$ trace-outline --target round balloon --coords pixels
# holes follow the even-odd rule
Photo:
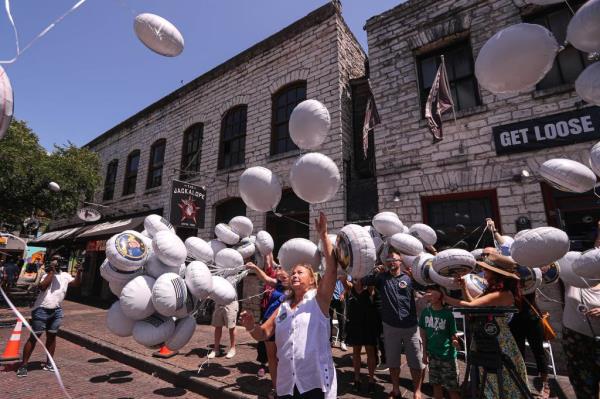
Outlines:
[[[134,23],[134,31],[141,42],[153,51],[163,56],[172,57],[179,55],[183,51],[184,45],[184,40],[182,35],[174,25],[165,19],[157,15],[148,13],[144,13],[136,16]]]
[[[429,270],[429,278],[436,284],[446,288],[450,290],[461,290],[461,284],[453,277],[445,277],[438,274],[432,266]]]
[[[475,268],[476,264],[475,259],[471,253],[465,250],[456,248],[452,248],[440,252],[435,256],[432,264],[432,268],[435,272],[443,277],[452,277],[461,276],[471,272]]]
[[[578,95],[585,101],[594,105],[600,106],[600,62],[595,62],[582,71],[575,82],[575,88]]]
[[[463,276],[465,283],[467,289],[472,297],[477,298],[484,293],[488,286],[487,281],[483,278],[474,274],[470,273]]]
[[[155,233],[152,243],[154,252],[165,266],[178,267],[183,263],[184,263],[187,257],[187,248],[181,239],[176,235],[170,231],[163,230]]]
[[[214,257],[213,256],[213,261],[214,263],[214,258],[218,253],[219,252],[224,249],[227,248],[227,245],[219,240],[218,239],[214,239],[208,242],[211,247],[212,248]]]
[[[197,261],[192,261],[186,269],[185,282],[191,294],[200,300],[204,300],[211,293],[213,280],[209,269],[203,262]]]
[[[574,262],[581,256],[581,253],[576,251],[570,251],[562,258],[557,262],[560,266],[560,273],[559,277],[563,282],[567,286],[571,286],[579,288],[589,288],[594,286],[600,282],[600,280],[595,281],[590,279],[586,279],[581,277],[574,272],[572,267]]]
[[[409,229],[409,233],[420,240],[424,245],[431,246],[435,245],[437,241],[437,236],[434,229],[429,226],[421,223],[417,223],[412,225]]]
[[[121,293],[120,300],[122,311],[127,317],[136,320],[140,320],[150,316],[154,313],[154,309],[152,301],[152,290],[155,280],[151,277],[143,275],[135,278],[126,284]]]
[[[424,251],[423,245],[421,241],[415,237],[409,234],[401,233],[397,233],[389,238],[389,244],[397,250],[402,254],[412,256],[416,256]]]
[[[243,238],[239,243],[234,246],[234,249],[239,252],[243,259],[245,260],[252,257],[255,253],[256,248],[254,243],[248,238]]]
[[[109,282],[109,288],[112,293],[117,297],[120,297],[122,290],[126,284],[126,282],[118,282],[112,281],[114,282]]]
[[[403,228],[403,224],[395,213],[385,211],[387,212],[381,212],[377,214],[373,217],[372,224],[378,233],[379,232],[383,237],[388,237],[393,235],[397,233],[402,233],[404,229]]]
[[[516,238],[511,248],[511,255],[515,262],[522,266],[533,267],[540,267],[549,265],[561,258],[568,252],[570,244],[569,238],[564,231],[551,227],[538,227],[530,230]]]
[[[186,284],[179,274],[171,273],[166,273],[157,278],[152,289],[152,301],[155,311],[164,316],[171,317],[175,316],[177,312],[184,307],[187,299],[187,289]]]
[[[125,284],[130,281],[134,278],[142,274],[143,274],[143,270],[140,268],[133,271],[123,271],[118,269],[111,265],[107,258],[100,266],[100,274],[104,279],[110,283],[112,282],[121,283]]]
[[[48,185],[48,187],[51,191],[55,192],[59,192],[60,191],[60,187],[58,183],[54,182],[50,182]]]
[[[536,268],[534,269],[526,267],[521,266],[517,266],[517,273],[519,274],[521,281],[521,285],[523,294],[527,295],[535,292],[536,289],[540,288],[542,281],[542,274],[540,269]]]
[[[0,112],[0,140],[4,137],[12,120],[13,115],[14,101],[12,86],[7,74],[4,69],[0,66],[0,105],[2,112]],[[55,183],[54,184],[57,188],[59,186]],[[51,186],[52,191],[59,191],[57,190],[53,190]]]
[[[228,224],[231,229],[242,238],[249,237],[252,233],[253,229],[253,225],[252,221],[248,218],[244,216],[237,216],[232,218]]]
[[[596,175],[600,176],[600,142],[599,142],[594,145],[590,151],[590,158],[589,163],[591,168],[594,172]]]
[[[299,148],[307,150],[314,150],[319,148],[324,142],[329,131],[331,121],[329,113],[325,105],[314,99],[308,99],[298,104],[293,110],[289,120],[289,133],[292,140]]]
[[[216,304],[225,306],[235,301],[237,296],[236,291],[232,284],[224,278],[219,276],[212,276],[213,284],[213,288],[210,297],[214,300]]]
[[[341,182],[340,174],[337,166],[331,158],[319,153],[309,153],[302,156],[295,162],[290,171],[290,183],[294,192],[298,197],[311,204],[322,203],[331,199],[337,192]]]
[[[592,53],[600,51],[600,0],[588,0],[582,5],[571,19],[568,25],[566,40],[576,48],[587,53]]]
[[[106,256],[112,266],[122,271],[133,271],[137,270],[145,264],[149,253],[149,249],[145,243],[146,238],[139,233],[132,231],[128,231],[111,236],[106,244]]]
[[[257,248],[261,255],[265,256],[273,252],[274,246],[274,242],[272,236],[268,232],[264,231],[259,231],[256,236],[255,244]]]
[[[541,268],[542,272],[542,284],[547,285],[552,284],[558,281],[560,273],[560,266],[558,261],[553,263],[547,267]]]
[[[120,301],[117,301],[113,303],[108,311],[106,316],[106,320],[107,328],[114,334],[120,337],[127,337],[132,335],[133,328],[135,324],[136,320],[131,319],[126,316],[123,312],[121,308]]]
[[[413,277],[420,285],[425,286],[432,285],[435,283],[431,280],[430,275],[431,263],[432,263],[434,256],[428,253],[422,253],[416,257],[412,264],[412,269]]]
[[[215,263],[217,267],[224,269],[232,269],[240,267],[244,265],[244,261],[242,256],[239,252],[234,249],[230,248],[226,248],[221,251],[215,256]]]
[[[573,272],[579,276],[588,279],[600,279],[600,248],[596,248],[589,250],[582,253],[581,256],[577,257],[572,264],[572,268]]]
[[[160,260],[156,254],[151,254],[148,259],[144,267],[144,270],[146,274],[156,279],[157,278],[166,273],[179,273],[180,266],[173,267],[166,265],[162,262]]]
[[[536,24],[520,23],[503,29],[490,38],[481,49],[477,57],[475,65],[475,73],[478,81],[481,86],[493,93],[515,93],[532,89],[551,69],[559,49],[559,45],[551,32],[541,25]]]
[[[336,257],[338,262],[345,271],[352,276],[353,279],[359,279],[370,273],[375,265],[376,257],[376,253],[372,238],[361,226],[354,224],[350,224],[343,227],[337,236],[336,251]]]
[[[165,346],[172,351],[177,351],[184,347],[190,340],[193,335],[195,331],[196,326],[196,322],[195,317],[189,316],[179,320],[176,322],[174,331],[171,337],[165,342]]]
[[[270,170],[261,166],[257,166],[246,169],[239,178],[239,190],[241,198],[248,207],[256,211],[265,212],[275,210],[281,198],[282,192],[281,184],[277,176]]]
[[[173,334],[175,328],[175,324],[172,318],[155,314],[136,322],[133,328],[132,334],[135,341],[140,344],[147,347],[154,347],[163,343]]]
[[[224,223],[220,223],[215,226],[215,234],[219,240],[229,245],[234,245],[238,243],[240,239],[240,236],[234,232],[230,226]]]
[[[150,238],[153,238],[156,233],[160,231],[166,230],[175,233],[175,229],[170,222],[159,215],[152,214],[147,216],[144,220],[144,227],[146,232]]]
[[[278,255],[278,259],[282,268],[287,271],[290,272],[295,265],[309,264],[315,271],[318,267],[320,262],[320,254],[317,245],[309,240],[302,238],[293,238],[284,243],[279,250]]]
[[[593,189],[596,183],[596,176],[592,170],[581,163],[568,159],[555,158],[547,161],[542,164],[539,171],[542,178],[556,189],[568,192],[583,193]]]
[[[214,254],[211,245],[202,239],[198,237],[193,236],[187,238],[184,243],[186,247],[188,252],[188,256],[196,260],[204,262],[212,262],[214,258]]]

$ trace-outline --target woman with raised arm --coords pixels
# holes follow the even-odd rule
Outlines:
[[[278,363],[276,387],[278,398],[303,398],[307,399],[318,398],[337,398],[337,380],[329,340],[330,333],[329,318],[329,306],[337,280],[337,265],[333,252],[333,247],[327,233],[327,217],[321,212],[319,218],[315,223],[316,229],[323,244],[323,252],[326,262],[326,268],[321,281],[317,288],[312,266],[305,264],[295,265],[291,270],[290,289],[286,294],[286,299],[279,308],[263,325],[255,324],[254,317],[249,312],[241,312],[241,323],[257,341],[265,340],[274,334],[279,362]]]

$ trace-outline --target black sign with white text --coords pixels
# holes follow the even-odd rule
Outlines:
[[[202,187],[173,179],[170,210],[170,221],[172,225],[176,227],[197,228],[204,228],[206,195],[206,190]]]
[[[551,147],[559,146],[600,139],[600,107],[589,107],[584,109],[572,111],[495,127],[492,128],[497,155],[531,151]]]

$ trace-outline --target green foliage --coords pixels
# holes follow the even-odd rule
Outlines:
[[[87,148],[79,148],[70,143],[64,146],[55,146],[53,153],[48,153],[39,143],[37,135],[27,126],[26,122],[13,119],[6,136],[0,140],[0,221],[18,226],[33,212],[55,218],[72,215],[84,198],[90,198],[101,182],[99,157]],[[50,192],[47,184],[52,181],[58,183],[61,188],[60,192]]]

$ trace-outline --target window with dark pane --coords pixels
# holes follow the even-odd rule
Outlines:
[[[564,50],[559,53],[555,59],[552,69],[548,73],[537,85],[537,89],[543,90],[570,83],[574,83],[579,75],[591,61],[588,60],[586,54],[578,50],[569,44]],[[571,17],[571,12],[565,4],[561,4],[556,6],[544,9],[543,12],[524,18],[525,22],[542,25],[552,32],[559,44],[565,43],[567,27]],[[575,1],[571,5],[575,10],[584,3],[581,1]]]
[[[468,41],[462,41],[458,43],[444,48],[434,52],[419,56],[417,60],[422,111],[424,113],[426,100],[428,96],[443,55],[445,59],[447,73],[452,95],[456,110],[468,109],[481,104],[478,86],[474,72],[474,64],[472,50]]]
[[[271,155],[279,154],[298,149],[290,138],[288,125],[291,114],[293,110],[298,104],[306,99],[306,81],[296,82],[286,86],[275,93],[272,100],[272,123],[271,146]]]
[[[237,197],[235,198],[231,198],[220,203],[215,207],[215,226],[220,223],[228,223],[233,217],[238,216],[246,216],[246,206],[242,199]]]
[[[118,160],[115,159],[110,162],[107,167],[106,177],[105,182],[103,196],[103,200],[112,200],[114,196],[114,192],[118,167]]]
[[[222,169],[237,165],[244,163],[245,159],[246,120],[247,110],[246,105],[241,105],[233,108],[228,111],[222,119],[221,136],[218,168]]]
[[[160,139],[153,144],[151,148],[147,184],[147,189],[148,189],[160,186],[162,183],[163,168],[166,143],[166,139]]]
[[[136,189],[137,178],[139,165],[140,154],[140,150],[135,150],[128,155],[126,167],[124,182],[123,195],[127,195],[135,193]]]
[[[189,127],[184,133],[182,153],[180,178],[184,180],[192,177],[196,174],[193,172],[198,172],[200,168],[201,151],[203,136],[203,124],[199,123]]]

